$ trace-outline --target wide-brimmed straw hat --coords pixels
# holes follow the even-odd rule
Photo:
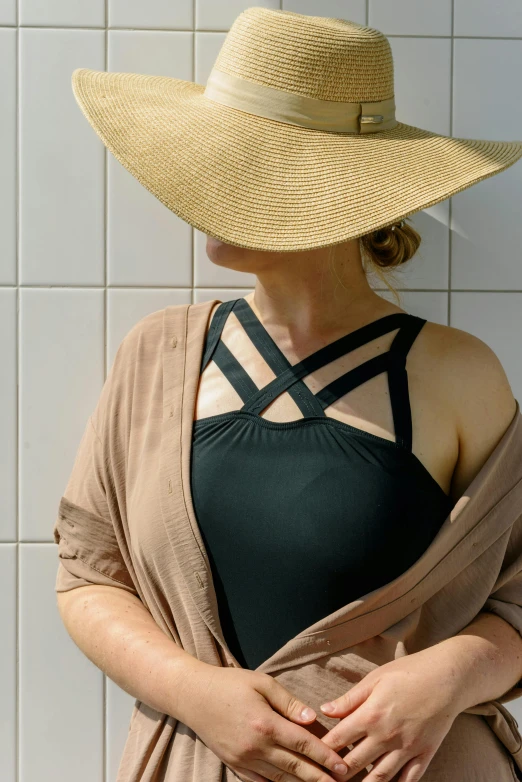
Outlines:
[[[73,94],[89,122],[111,153],[141,184],[183,220],[203,232],[231,244],[258,250],[295,251],[337,244],[387,226],[447,198],[513,165],[522,155],[522,141],[500,141],[449,137],[400,122],[400,106],[395,107],[393,58],[389,41],[381,31],[346,20],[293,13],[253,6],[240,13],[227,34],[206,85],[164,76],[76,69],[72,75]]]

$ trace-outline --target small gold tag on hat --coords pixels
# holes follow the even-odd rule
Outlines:
[[[360,123],[369,123],[376,124],[382,122],[384,118],[383,115],[361,115],[360,119]]]

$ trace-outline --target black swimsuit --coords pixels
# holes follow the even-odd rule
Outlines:
[[[349,333],[292,366],[270,336],[245,299],[221,302],[214,315],[206,339],[201,372],[212,358],[244,402],[241,409],[196,420],[193,425],[191,487],[195,512],[211,565],[223,633],[230,651],[244,668],[255,669],[295,635],[354,600],[392,581],[412,565],[431,543],[454,503],[412,450],[412,426],[406,367],[406,354],[426,320],[407,313],[392,313]],[[351,390],[382,372],[387,372],[396,439],[392,441],[325,415],[325,409]],[[334,380],[314,395],[300,379],[359,346],[398,328],[389,351],[379,354]],[[259,390],[220,337],[227,316],[232,310],[276,378]],[[259,416],[274,398],[287,390],[305,417],[294,421],[274,422]]]

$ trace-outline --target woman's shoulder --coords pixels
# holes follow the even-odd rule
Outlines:
[[[457,486],[467,486],[493,451],[512,422],[517,411],[517,404],[504,365],[494,349],[478,336],[459,328],[428,321],[423,328],[424,336],[422,346],[436,372],[437,391],[444,399],[444,405],[454,420],[459,443],[459,457],[455,470],[453,482]]]
[[[448,391],[448,400],[459,406],[465,401],[473,405],[490,405],[494,403],[497,407],[512,399],[512,393],[506,370],[497,353],[490,345],[476,335],[459,328],[430,321],[427,321],[421,333],[423,337],[422,351],[436,368],[442,385]]]

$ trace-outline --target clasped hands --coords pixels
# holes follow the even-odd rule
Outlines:
[[[342,782],[351,779],[371,764],[371,771],[364,777],[366,782],[419,782],[456,717],[466,707],[459,697],[458,679],[448,675],[447,666],[438,663],[432,649],[427,649],[384,664],[373,670],[347,692],[331,702],[331,709],[325,703],[320,707],[325,715],[341,721],[320,739],[336,752],[355,744],[342,758],[348,767],[348,773],[341,775],[329,772],[334,779]]]

